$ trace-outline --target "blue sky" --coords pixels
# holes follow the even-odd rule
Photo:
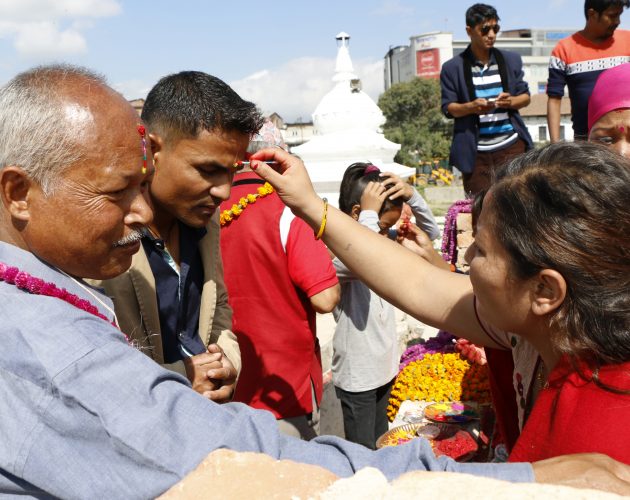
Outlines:
[[[18,72],[36,64],[61,61],[84,65],[105,74],[111,84],[129,98],[144,97],[148,89],[163,75],[186,69],[197,69],[216,75],[231,84],[243,97],[256,101],[265,112],[277,111],[288,120],[308,119],[318,101],[330,88],[336,48],[334,37],[342,29],[351,35],[350,53],[365,90],[375,99],[382,90],[382,58],[389,47],[408,43],[410,36],[436,30],[453,31],[456,38],[465,38],[464,13],[471,0],[329,0],[307,1],[268,0],[264,2],[234,0],[0,0],[0,83],[4,83]],[[584,23],[581,0],[511,0],[492,3],[499,11],[503,29],[534,27],[581,28]],[[630,28],[630,13],[625,13],[621,27]]]

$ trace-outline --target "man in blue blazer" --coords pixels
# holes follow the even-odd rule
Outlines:
[[[493,48],[500,28],[498,12],[491,6],[483,4],[475,4],[466,11],[466,29],[471,42],[465,51],[446,62],[442,68],[440,78],[442,98],[442,112],[449,118],[454,118],[454,130],[450,153],[450,164],[458,168],[463,174],[464,188],[469,197],[490,186],[493,171],[500,165],[533,146],[532,140],[518,111],[530,103],[528,84],[523,79],[521,55]]]

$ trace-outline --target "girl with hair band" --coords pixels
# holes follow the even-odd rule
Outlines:
[[[341,285],[341,299],[333,314],[337,323],[333,341],[332,374],[336,392],[341,402],[346,439],[374,449],[377,438],[388,429],[386,410],[393,378],[397,375],[400,355],[397,338],[394,308],[366,286],[340,259],[334,258],[333,263]],[[434,239],[439,236],[439,230],[429,207],[415,189],[392,173],[381,173],[379,168],[369,163],[353,163],[345,171],[340,188],[339,206],[341,210],[371,231],[383,235],[396,235],[396,231],[391,229],[401,216],[403,201],[409,204],[418,224]],[[388,274],[391,265],[387,254],[383,254],[378,266],[379,274]]]
[[[322,232],[325,243],[356,276],[388,302],[426,323],[467,338],[476,344],[502,348],[514,338],[525,339],[539,353],[545,368],[539,397],[511,455],[511,460],[536,460],[570,453],[599,452],[630,464],[629,430],[626,425],[630,417],[630,247],[630,161],[603,147],[588,143],[558,143],[524,154],[503,167],[486,196],[477,222],[475,241],[466,254],[470,264],[470,276],[440,270],[404,248],[374,234],[332,207],[323,216],[322,201],[313,190],[302,162],[280,151],[265,150],[254,156],[254,160],[273,159],[279,162],[279,172],[255,160],[256,172],[275,186],[284,201],[315,229]],[[388,272],[374,272],[388,255]]]
[[[626,63],[604,71],[599,76],[589,100],[588,117],[589,141],[599,143],[611,148],[620,154],[630,157],[630,63]]]

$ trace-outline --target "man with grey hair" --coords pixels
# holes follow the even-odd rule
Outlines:
[[[344,477],[364,466],[375,466],[391,478],[409,470],[450,470],[523,481],[541,480],[622,488],[629,486],[618,477],[628,473],[626,467],[602,456],[582,455],[529,464],[459,464],[445,457],[435,458],[427,441],[419,439],[403,447],[374,452],[331,436],[306,442],[280,435],[273,414],[234,403],[219,405],[192,390],[187,378],[163,368],[129,344],[117,327],[111,301],[77,277],[110,278],[128,269],[133,253],[139,250],[141,231],[153,217],[145,196],[154,166],[143,163],[143,130],[132,107],[96,75],[67,65],[37,68],[17,76],[0,90],[0,313],[2,328],[0,356],[0,399],[3,408],[0,429],[0,494],[68,498],[153,498],[166,490],[199,464],[212,451],[220,448],[262,452],[271,456],[322,466]]]

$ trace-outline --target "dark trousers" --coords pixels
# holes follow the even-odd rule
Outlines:
[[[388,430],[387,409],[390,391],[394,380],[376,389],[360,392],[351,392],[335,387],[336,393],[341,402],[344,424],[345,439],[363,445],[371,449],[375,449],[376,440]]]
[[[494,172],[503,165],[515,157],[525,152],[526,148],[526,143],[520,138],[513,144],[500,150],[491,152],[478,152],[474,168],[472,173],[464,173],[462,176],[466,196],[471,198],[483,190],[487,190],[491,185],[493,178]]]

